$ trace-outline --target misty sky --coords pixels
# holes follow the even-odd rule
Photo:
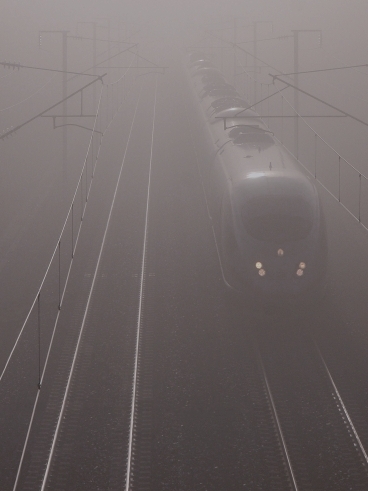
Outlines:
[[[273,20],[276,30],[286,31],[291,28],[324,28],[325,39],[328,43],[331,35],[335,37],[334,42],[339,44],[348,42],[367,43],[367,33],[366,24],[368,9],[366,0],[192,0],[31,0],[0,0],[0,53],[3,58],[23,51],[22,45],[32,43],[37,47],[37,39],[34,34],[37,29],[74,28],[75,21],[107,17],[114,21],[155,25],[161,28],[176,31],[191,24],[201,24],[208,21],[215,22],[236,16],[240,18],[252,20]]]

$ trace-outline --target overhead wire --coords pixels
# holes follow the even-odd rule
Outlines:
[[[57,75],[55,74],[42,86],[26,98],[10,106],[3,108],[0,109],[0,112],[4,112],[5,111],[16,107],[22,104],[30,99],[36,95],[40,92],[48,85],[54,80]]]
[[[60,242],[72,210],[72,204],[71,204],[68,210],[68,212],[63,225],[56,245],[38,289],[37,294],[34,299],[23,323],[19,334],[8,358],[3,370],[0,375],[0,383],[13,354],[20,337],[27,323],[35,304],[37,300],[37,296],[41,291],[51,266],[53,260],[57,251],[58,243]],[[101,98],[100,100],[98,110],[96,114],[94,126],[91,130],[92,134],[85,158],[76,189],[73,196],[71,203],[75,202],[76,195],[79,188],[79,184],[83,175],[85,168],[91,145],[92,137],[96,130],[96,123],[99,112],[101,102]],[[110,123],[103,132],[102,138],[108,129],[111,123]],[[128,72],[129,67],[120,79],[121,81]],[[101,90],[106,86],[102,85]]]
[[[283,95],[283,99],[295,113],[314,134],[338,157],[342,160],[361,178],[368,182],[368,177],[361,172],[352,164],[348,161],[335,149],[307,122],[303,116],[298,113],[291,102]],[[318,178],[298,159],[298,161],[303,167],[324,189],[346,210],[355,220],[359,222],[362,227],[368,232],[368,228],[360,219],[360,217],[357,217],[334,193],[330,191],[324,183]],[[296,158],[290,150],[284,145],[283,145],[294,158]],[[282,93],[281,92],[282,89],[278,88],[278,92]],[[275,86],[277,86],[277,82],[275,82]]]
[[[93,169],[89,187],[86,196],[86,200],[80,222],[76,237],[75,244],[73,244],[73,253],[70,262],[63,289],[60,298],[60,302],[56,317],[43,368],[39,368],[40,374],[38,388],[30,419],[14,484],[13,491],[17,489],[18,484],[29,439],[40,395],[40,390],[42,386],[48,365],[53,344],[64,298],[74,260],[74,253],[77,247],[85,213],[88,201],[88,197],[91,191],[94,173],[98,162],[103,138],[108,130],[117,113],[116,113],[106,127],[102,134]],[[52,255],[34,301],[22,326],[15,343],[2,372],[0,376],[0,382],[1,382],[21,337],[24,331],[31,313],[39,299],[45,281],[57,252],[60,247],[61,241],[67,224],[70,217],[73,212],[73,203],[75,202],[79,188],[82,184],[83,175],[86,169],[87,161],[93,142],[93,137],[96,130],[98,117],[101,112],[101,107],[103,91],[106,89],[106,85],[102,85],[94,123],[88,147],[78,182],[71,203],[55,248]],[[131,67],[129,67],[119,80],[121,80],[125,77]],[[118,108],[118,112],[124,103],[123,101]]]
[[[284,96],[282,96],[288,105],[292,108],[295,113],[306,125],[323,143],[341,159],[352,169],[359,175],[359,179],[363,179],[368,182],[368,177],[363,174],[353,165],[349,162],[335,149],[307,122],[305,118],[298,113],[288,99]],[[363,224],[360,219],[360,216],[358,217],[345,205],[315,176],[314,177],[319,183],[333,198],[339,202],[350,215],[362,225],[362,227],[368,231],[368,227]],[[281,93],[284,88],[280,89],[275,82],[275,86],[277,90],[273,95],[277,93]],[[307,173],[313,174],[305,166],[302,162],[299,161],[302,166],[309,172]],[[353,117],[349,115],[354,119],[358,120],[358,118]],[[359,121],[365,124],[368,124],[360,120]],[[263,60],[259,59],[259,60],[266,64]],[[256,80],[253,78],[254,82]],[[288,150],[291,154],[290,150]]]
[[[116,185],[110,210],[105,229],[99,254],[96,265],[84,314],[77,341],[66,387],[57,423],[54,431],[53,438],[46,467],[41,486],[40,491],[44,491],[46,488],[52,462],[57,440],[59,434],[61,423],[63,418],[67,400],[69,393],[71,381],[83,333],[91,299],[95,284],[104,247],[115,201],[126,157],[127,151],[131,136],[133,127],[135,120],[140,99],[140,96],[138,98],[133,118],[123,159]]]
[[[61,310],[61,306],[69,279],[69,277],[74,258],[74,254],[73,253],[70,263],[58,310],[46,356],[45,362],[42,371],[39,369],[40,376],[39,377],[38,389],[32,411],[30,422],[28,426],[25,440],[13,488],[13,491],[17,488],[25,454],[37,406],[41,388],[48,364],[49,358],[55,335]],[[52,263],[59,248],[64,231],[70,215],[72,212],[72,205],[71,205],[64,223],[62,230],[48,266],[35,300],[30,310],[26,320],[22,327],[22,329],[11,354],[12,355],[27,322],[30,314],[33,310],[34,306],[39,300],[44,282],[46,278]],[[87,152],[82,170],[80,176],[72,201],[74,203],[82,179],[92,141],[93,135],[95,130],[101,102],[103,90],[103,86],[102,85],[93,129],[90,139]],[[81,220],[76,240],[75,246],[77,245],[82,224],[82,220]],[[1,381],[5,372],[3,371],[0,378]],[[4,370],[7,368],[10,358],[9,358]],[[74,245],[73,248],[75,252]]]

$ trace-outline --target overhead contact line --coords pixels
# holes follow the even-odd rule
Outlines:
[[[0,66],[1,65],[5,68],[13,68],[13,70],[18,69],[16,70],[25,69],[29,69],[43,71],[62,73],[77,75],[82,75],[92,77],[97,77],[95,76],[97,75],[80,72],[67,71],[63,70],[55,69],[48,68],[23,65],[19,63],[13,63],[5,61],[4,62],[0,62]]]
[[[302,89],[301,89],[295,85],[285,81],[279,76],[278,75],[274,75],[270,73],[269,75],[271,76],[273,80],[277,80],[287,85],[288,87],[293,88],[300,92],[325,105],[358,122],[368,127],[368,123],[360,119],[341,109],[306,91]]]
[[[41,312],[40,308],[41,292],[52,263],[59,252],[59,297],[56,317],[54,323],[50,341],[47,348],[46,359],[42,368],[40,358],[40,342],[38,349],[38,375],[37,392],[29,422],[15,481],[13,491],[17,489],[21,473],[31,431],[36,413],[42,385],[50,359],[51,349],[53,345],[62,305],[72,268],[75,252],[80,235],[89,195],[91,190],[94,175],[97,164],[102,143],[102,138],[106,133],[115,117],[113,114],[110,122],[102,132],[95,160],[93,156],[93,139],[94,133],[101,133],[97,131],[97,121],[100,114],[100,110],[103,92],[103,88],[109,85],[102,86],[95,120],[93,130],[85,159],[70,207],[55,248],[34,301],[24,322],[2,372],[0,376],[0,383],[6,371],[11,359],[27,324],[30,316],[36,304],[38,311],[38,335],[40,341],[40,320]],[[63,234],[70,218],[72,225],[72,249],[71,258],[67,272],[65,281],[62,287],[60,280],[60,250]],[[79,227],[75,236],[73,232],[74,228],[73,221],[74,206],[79,188],[81,189],[82,205]],[[94,164],[90,180],[89,187],[87,184],[87,159],[92,149],[92,162],[94,160]],[[83,195],[83,175],[86,174],[86,183],[85,198]],[[123,79],[127,72],[114,83],[115,84]],[[119,110],[124,101],[117,106]]]
[[[114,193],[103,237],[97,262],[95,269],[85,310],[76,345],[67,383],[65,390],[62,404],[53,437],[52,445],[50,450],[46,467],[41,486],[40,491],[44,491],[46,489],[57,440],[62,422],[71,385],[71,381],[74,371],[81,341],[85,326],[91,300],[95,285],[105,243],[112,215],[123,169],[125,162],[131,136],[136,117],[140,96],[139,96],[137,101],[133,118],[129,133],[128,139],[118,177],[116,184]]]
[[[0,140],[3,140],[31,122],[38,118],[43,116],[49,111],[53,109],[69,99],[80,93],[87,88],[99,81],[103,82],[103,77],[107,75],[105,74],[100,76],[96,76],[95,80],[94,80],[80,88],[65,98],[59,101],[38,114],[29,119],[23,123],[5,132],[0,136]]]
[[[332,71],[342,70],[347,69],[351,69],[364,67],[368,67],[368,64],[361,64],[357,65],[354,65],[341,67],[337,67],[321,69],[294,72],[290,73],[284,73],[281,75],[285,76],[314,73]]]

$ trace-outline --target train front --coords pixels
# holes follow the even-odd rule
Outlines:
[[[318,298],[323,287],[327,260],[327,249],[324,219],[317,191],[312,181],[303,174],[294,172],[250,172],[245,179],[234,185],[232,196],[232,209],[235,238],[238,248],[238,276],[244,288],[250,292],[252,297],[261,302],[276,304],[292,304],[296,302],[308,303]]]

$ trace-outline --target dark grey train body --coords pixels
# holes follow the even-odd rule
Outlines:
[[[193,123],[200,149],[200,167],[210,213],[215,232],[224,279],[228,285],[247,294],[248,298],[265,303],[288,303],[303,302],[318,297],[324,284],[327,258],[327,250],[324,217],[317,190],[313,180],[300,165],[274,137],[254,110],[246,108],[247,104],[226,81],[221,73],[206,60],[186,60],[186,69],[197,115],[197,122]]]

